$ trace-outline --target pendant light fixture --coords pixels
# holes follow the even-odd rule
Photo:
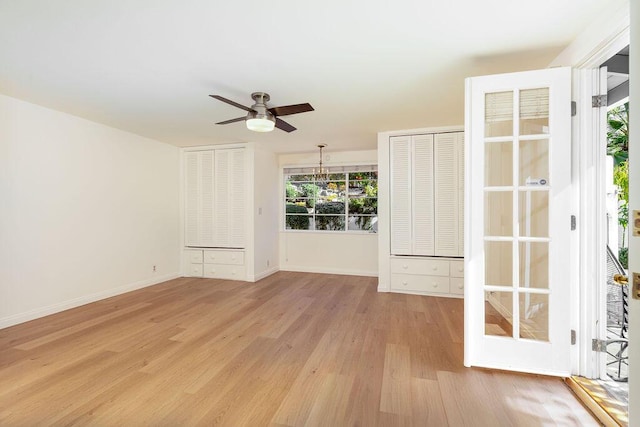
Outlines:
[[[314,171],[315,179],[316,182],[327,182],[329,179],[329,169],[323,165],[323,150],[326,146],[326,144],[318,144],[317,146],[319,149],[319,167],[317,171]]]

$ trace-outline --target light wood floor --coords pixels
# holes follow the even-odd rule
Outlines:
[[[316,426],[485,426],[598,425],[560,379],[463,368],[463,300],[377,293],[375,278],[282,272],[254,284],[210,279],[178,279],[20,325],[0,330],[0,426],[73,425],[128,425],[180,426],[195,425],[259,426],[311,425]]]

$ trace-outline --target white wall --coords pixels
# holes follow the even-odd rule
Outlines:
[[[0,95],[0,328],[178,276],[179,271],[179,152],[177,148],[66,114]]]
[[[279,260],[278,241],[279,237],[278,229],[281,198],[278,192],[280,178],[277,157],[274,153],[255,147],[253,151],[254,197],[253,216],[253,229],[254,277],[248,280],[258,280],[271,274],[278,270]]]
[[[287,271],[298,271],[369,276],[377,276],[377,235],[373,233],[369,234],[289,231],[280,233],[280,269]]]
[[[348,233],[289,231],[284,231],[283,206],[283,190],[282,168],[296,166],[314,166],[318,164],[319,158],[319,151],[309,153],[295,154],[283,154],[278,157],[279,167],[279,191],[277,199],[279,204],[280,256],[280,270],[376,276],[378,271],[377,252],[378,242],[376,233]],[[340,152],[332,152],[328,146],[324,151],[325,156],[323,161],[329,168],[333,165],[377,164],[377,150],[371,150]]]
[[[606,49],[608,42],[612,37],[612,35],[621,34],[628,31],[630,21],[629,8],[630,1],[626,0],[617,0],[617,6],[607,10],[589,25],[575,38],[573,42],[558,55],[548,67],[570,66],[575,67],[593,66],[597,67],[602,64],[589,64],[589,59],[598,56],[598,53]]]

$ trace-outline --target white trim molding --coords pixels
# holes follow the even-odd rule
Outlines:
[[[59,303],[2,318],[0,318],[0,329],[26,322],[91,303],[119,295],[139,289],[151,286],[181,277],[179,273],[173,273],[132,283],[104,291],[83,296]]]

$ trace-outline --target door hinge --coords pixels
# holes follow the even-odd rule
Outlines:
[[[576,217],[575,215],[571,215],[571,219],[570,221],[571,227],[571,231],[577,230],[576,229]]]
[[[571,116],[573,117],[577,115],[577,103],[575,101],[571,101]]]
[[[598,352],[606,352],[606,347],[607,343],[606,340],[593,339],[592,342],[592,350]]]
[[[575,345],[576,343],[576,331],[572,329],[571,332],[571,345]]]
[[[606,107],[607,105],[607,95],[605,94],[603,95],[596,95],[592,97],[592,107],[597,108],[602,107]]]

